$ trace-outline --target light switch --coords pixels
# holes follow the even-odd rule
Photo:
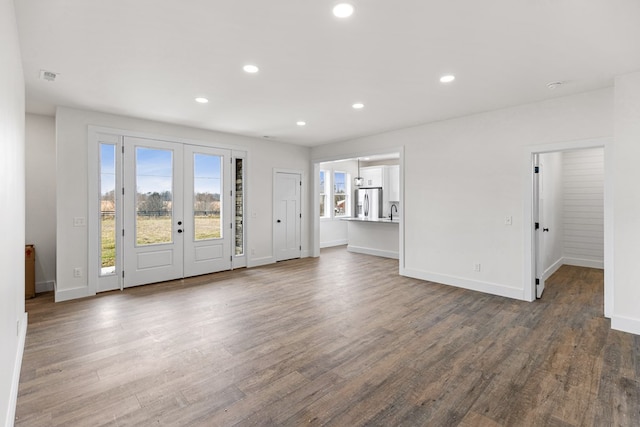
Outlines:
[[[86,225],[86,221],[84,217],[74,217],[73,222],[73,226],[76,227],[82,227]]]
[[[511,226],[512,224],[512,216],[506,216],[505,219],[505,225],[507,225]]]

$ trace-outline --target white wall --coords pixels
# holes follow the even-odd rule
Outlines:
[[[568,151],[563,154],[564,227],[564,264],[598,268],[604,268],[604,152],[602,148],[584,150]]]
[[[2,241],[0,248],[0,319],[0,425],[13,426],[19,378],[26,328],[26,318],[24,300],[25,191],[24,129],[25,109],[24,83],[13,0],[0,0],[0,123],[0,146],[2,150],[0,158],[0,234]]]
[[[614,265],[613,275],[614,279],[612,327],[640,335],[640,271],[637,266],[640,259],[640,198],[639,194],[640,170],[638,163],[640,156],[640,71],[623,76],[617,77],[615,81],[615,123],[613,155],[613,165],[614,209],[613,213]]]
[[[26,242],[35,245],[36,251],[35,269],[36,291],[40,292],[53,290],[55,281],[56,245],[55,233],[56,229],[56,194],[55,137],[55,118],[46,116],[27,114],[25,126],[26,208]]]
[[[563,213],[564,209],[563,196],[563,152],[542,153],[539,160],[541,169],[541,176],[540,197],[542,205],[542,220],[540,225],[541,229],[549,229],[549,231],[541,234],[543,238],[544,250],[543,270],[545,280],[555,272],[563,263],[563,238],[564,234]]]
[[[347,222],[338,218],[322,218],[320,221],[320,248],[342,245],[346,245],[348,242]],[[348,161],[325,162],[320,164],[320,169],[327,171],[331,174],[335,171],[340,171],[349,173],[351,178],[352,183],[358,172],[357,165],[357,161]],[[353,213],[353,185],[351,188],[351,202],[350,209]],[[331,200],[328,200],[328,207],[331,207]]]
[[[56,114],[56,135],[57,163],[56,172],[57,202],[56,301],[90,295],[86,277],[73,278],[73,267],[79,267],[88,272],[87,249],[88,239],[86,227],[73,227],[73,217],[88,217],[87,184],[88,168],[97,166],[88,164],[87,142],[88,126],[92,125],[148,133],[160,136],[183,138],[248,150],[247,181],[247,223],[245,228],[247,232],[248,266],[275,262],[272,245],[273,235],[273,168],[299,170],[303,172],[302,240],[303,256],[309,254],[310,240],[310,175],[309,148],[287,144],[180,126],[94,112],[59,107]]]
[[[382,152],[393,147],[404,146],[404,186],[403,215],[404,263],[401,267],[401,274],[525,300],[523,219],[526,194],[521,184],[531,169],[521,161],[527,148],[552,143],[611,136],[613,132],[613,89],[601,90],[389,132],[368,137],[312,148],[312,159],[324,159],[355,152]],[[513,216],[513,226],[504,225],[505,216]],[[474,263],[481,263],[481,272],[474,272]]]

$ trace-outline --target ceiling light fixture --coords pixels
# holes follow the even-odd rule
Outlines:
[[[353,109],[360,109],[364,108],[364,104],[362,103],[354,103],[352,106]]]
[[[305,126],[306,124],[306,122],[304,121],[298,121],[295,123],[299,126]]]
[[[334,6],[333,11],[334,16],[338,17],[339,18],[345,18],[349,17],[353,14],[354,10],[354,7],[350,4],[346,3],[341,3]]]
[[[199,103],[204,104],[208,103],[210,101],[206,98],[202,97],[198,97],[194,99],[196,100],[195,101]]]
[[[453,75],[445,75],[441,77],[440,78],[440,82],[443,83],[449,83],[454,81],[455,80],[455,76]]]
[[[550,89],[552,90],[557,88],[563,84],[563,82],[561,81],[557,81],[555,82],[551,82],[547,84],[548,89]]]
[[[243,67],[243,70],[248,73],[257,73],[259,70],[260,69],[256,66],[251,64],[248,64]]]

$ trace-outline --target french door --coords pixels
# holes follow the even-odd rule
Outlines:
[[[122,208],[123,224],[123,286],[128,287],[231,269],[232,228],[230,191],[231,171],[231,152],[227,150],[133,137],[125,137],[123,142],[124,162],[123,172],[124,192]]]

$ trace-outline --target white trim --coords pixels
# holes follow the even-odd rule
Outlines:
[[[613,173],[612,150],[613,140],[610,136],[592,139],[560,142],[525,147],[522,158],[524,206],[523,215],[524,266],[523,271],[524,300],[535,301],[535,275],[533,269],[535,262],[534,231],[533,222],[533,156],[536,154],[604,147],[604,232],[604,313],[605,317],[611,317],[613,310],[613,201],[612,193],[613,187]]]
[[[325,248],[339,246],[347,245],[348,243],[348,239],[338,239],[340,240],[335,240],[323,242],[320,242],[320,248]]]
[[[520,300],[524,300],[523,290],[498,284],[473,280],[452,276],[410,269],[405,269],[404,275],[409,277],[441,284],[448,285],[489,294]]]
[[[54,301],[59,302],[91,296],[97,295],[96,294],[95,290],[91,291],[87,285],[82,287],[74,288],[70,289],[58,290],[56,289]]]
[[[36,293],[37,293],[47,292],[55,290],[55,281],[53,280],[48,280],[50,281],[38,282],[35,285],[35,289]]]
[[[394,251],[389,251],[358,246],[348,245],[347,248],[348,251],[358,253],[377,256],[395,259],[399,259],[399,253]]]
[[[611,328],[617,330],[637,335],[640,335],[640,320],[626,317],[622,316],[613,316],[611,319]]]
[[[545,270],[543,275],[542,280],[545,281],[552,275],[561,267],[565,264],[564,259],[565,258],[561,258],[558,260],[547,269]]]
[[[574,258],[563,258],[564,264],[567,265],[574,266],[591,268],[600,269],[604,269],[604,262],[597,260],[582,259]]]
[[[19,382],[24,351],[28,321],[28,315],[25,311],[19,320],[18,340],[14,363],[13,374],[12,376],[7,409],[6,414],[5,426],[13,426],[15,421],[15,415],[19,386]]]

